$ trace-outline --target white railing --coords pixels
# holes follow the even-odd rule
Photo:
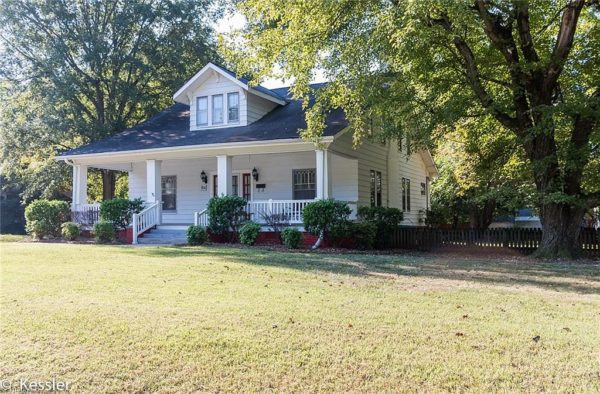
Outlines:
[[[140,212],[136,214],[134,213],[132,218],[133,236],[133,244],[138,244],[138,236],[144,232],[160,223],[160,205],[157,201],[149,205]]]
[[[282,221],[286,221],[292,224],[301,224],[303,221],[303,211],[307,204],[314,202],[316,201],[312,199],[308,200],[271,200],[255,201],[249,201],[246,208],[246,211],[250,216],[253,221],[260,223],[265,223],[265,217],[277,215]]]
[[[205,209],[199,212],[194,212],[194,225],[197,226],[207,227],[208,225],[208,218],[207,209]]]
[[[100,213],[100,203],[92,203],[90,204],[73,204],[71,211],[72,221],[85,226],[92,226],[99,221]]]

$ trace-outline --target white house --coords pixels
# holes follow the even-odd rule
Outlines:
[[[135,220],[134,233],[142,232],[156,225],[186,225],[206,222],[205,207],[212,196],[225,194],[243,196],[248,202],[248,210],[256,221],[261,221],[264,214],[285,212],[292,223],[300,223],[303,206],[314,199],[331,198],[347,201],[353,206],[371,205],[397,207],[404,211],[404,223],[414,225],[419,223],[429,203],[429,179],[438,174],[428,150],[408,155],[395,144],[366,141],[357,149],[353,148],[347,121],[342,110],[334,110],[328,116],[320,148],[299,138],[298,130],[306,127],[302,101],[290,99],[287,88],[267,89],[261,86],[250,86],[247,80],[220,66],[209,63],[174,94],[175,104],[145,122],[112,137],[67,152],[58,157],[73,166],[73,209],[77,211],[94,210],[96,205],[87,203],[86,196],[88,167],[129,172],[129,198],[142,197],[148,206]]]

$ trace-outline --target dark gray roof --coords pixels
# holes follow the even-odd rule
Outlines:
[[[159,113],[145,122],[106,139],[99,141],[62,153],[59,157],[64,156],[162,148],[224,143],[262,141],[299,138],[298,130],[306,127],[305,116],[301,101],[288,99],[288,88],[271,89],[275,95],[286,98],[287,104],[282,106],[278,106],[258,121],[246,126],[196,130],[190,131],[190,113],[188,105],[176,104]],[[330,112],[326,120],[326,127],[323,136],[333,136],[349,125],[343,112],[340,108]],[[323,84],[314,84],[313,87],[318,89]]]
[[[279,89],[269,89],[264,87],[260,85],[251,86],[251,88],[258,91],[280,100],[287,101],[286,95],[287,97],[287,88],[283,96],[281,96],[275,91]],[[220,69],[224,72],[238,80],[248,86],[250,81],[248,78],[242,77],[236,77],[236,73],[218,64],[212,63],[212,64]]]

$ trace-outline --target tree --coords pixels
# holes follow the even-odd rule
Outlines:
[[[73,1],[61,0],[6,0],[0,3],[1,76],[4,80],[3,93],[9,108],[2,113],[3,140],[11,149],[3,149],[2,158],[4,170],[14,174],[39,174],[42,169],[62,174],[61,181],[68,175],[67,167],[51,161],[55,153],[109,136],[145,118],[170,103],[170,96],[185,80],[207,62],[216,58],[210,23],[212,0],[166,0],[156,1],[134,0]],[[102,173],[104,199],[114,197],[115,173],[104,169]],[[56,177],[44,177],[35,192],[56,193],[57,188],[47,182],[59,182]]]
[[[306,98],[310,90],[308,83],[315,70],[321,67],[332,82],[318,91],[316,101],[307,112],[307,128],[301,135],[317,142],[324,126],[324,114],[332,107],[343,107],[349,119],[356,143],[366,136],[377,134],[390,138],[407,138],[412,146],[427,146],[434,135],[444,135],[460,120],[490,115],[497,124],[513,133],[531,168],[543,226],[543,237],[538,256],[574,256],[578,249],[578,237],[584,210],[599,203],[600,184],[584,179],[598,173],[600,77],[600,7],[595,0],[528,1],[522,0],[419,1],[411,0],[319,1],[289,2],[257,0],[242,0],[238,7],[248,20],[248,25],[239,35],[239,40],[224,41],[229,59],[237,65],[240,73],[253,74],[257,80],[270,73],[274,64],[279,65],[281,77],[294,78],[293,95]]]

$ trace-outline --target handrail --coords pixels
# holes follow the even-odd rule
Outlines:
[[[132,219],[133,240],[132,244],[137,244],[139,235],[146,231],[150,228],[156,226],[159,222],[160,210],[160,206],[159,202],[155,202],[148,205],[148,206],[138,213],[134,213]]]
[[[194,225],[197,226],[207,227],[208,225],[208,218],[207,209],[205,209],[199,212],[194,212]]]

